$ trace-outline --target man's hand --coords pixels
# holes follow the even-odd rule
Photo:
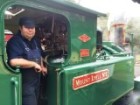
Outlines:
[[[45,76],[47,73],[47,68],[43,67],[45,66],[40,66],[40,65],[36,63],[35,62],[34,67],[36,71],[36,72],[40,72]]]
[[[41,67],[42,69],[42,71],[41,71],[44,77],[47,73],[47,68],[43,66]]]
[[[35,62],[34,63],[34,67],[36,72],[42,72],[42,69],[40,65]]]

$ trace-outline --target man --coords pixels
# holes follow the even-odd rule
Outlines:
[[[43,75],[47,73],[47,69],[44,66],[42,61],[41,52],[41,46],[40,44],[35,37],[35,23],[31,18],[27,17],[21,17],[19,21],[19,32],[8,41],[7,46],[8,64],[13,68],[18,67],[16,66],[20,67],[20,68],[22,75],[22,83],[23,92],[22,90],[23,98],[23,105],[37,105],[38,96],[39,92],[40,76],[41,72]]]

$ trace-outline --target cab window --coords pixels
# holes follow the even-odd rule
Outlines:
[[[68,20],[63,15],[54,13],[47,11],[40,10],[33,8],[18,5],[14,5],[6,9],[5,14],[5,29],[8,30],[6,29],[10,30],[11,33],[7,34],[5,33],[6,38],[4,39],[7,41],[14,35],[16,34],[19,27],[18,25],[18,21],[20,17],[27,16],[33,18],[36,22],[36,37],[40,40],[42,49],[43,49],[44,53],[46,53],[46,57],[47,56],[49,55],[49,59],[51,59],[52,63],[63,63],[67,57],[68,55]]]

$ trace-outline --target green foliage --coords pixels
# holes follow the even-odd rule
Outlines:
[[[132,18],[128,23],[126,29],[126,33],[129,33],[127,35],[129,36],[131,32],[134,36],[134,44],[133,42],[134,48],[134,52],[136,53],[140,53],[140,18],[139,17],[137,18]]]

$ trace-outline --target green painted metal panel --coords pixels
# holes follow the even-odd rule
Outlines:
[[[73,14],[73,12],[70,17],[69,15],[70,20],[70,24],[71,28],[70,27],[71,39],[71,54],[70,63],[86,62],[90,62],[95,60],[96,46],[96,18],[97,18],[96,16],[91,18],[92,17],[88,17],[77,14]],[[85,49],[89,50],[89,56],[81,57],[80,55],[80,51],[82,50]],[[91,39],[86,42],[81,41],[79,38],[80,37],[85,34]]]
[[[3,105],[21,105],[21,89],[22,89],[20,85],[21,83],[21,79],[20,81],[19,76],[11,75],[6,75],[0,74],[0,82],[1,80],[0,85],[0,104]],[[16,85],[15,83],[16,81]]]
[[[133,63],[133,58],[130,62],[130,58],[129,60],[125,60],[119,59],[123,61],[116,62],[110,61],[113,63],[106,63],[104,66],[100,61],[100,66],[94,66],[94,62],[92,67],[92,65],[85,64],[85,68],[84,66],[80,66],[74,69],[72,69],[73,67],[72,68],[68,70],[66,69],[62,75],[61,80],[59,80],[64,82],[61,82],[61,87],[63,88],[61,92],[61,94],[63,98],[61,98],[61,105],[92,105],[90,104],[97,105],[103,105],[112,103],[112,101],[114,101],[120,97],[126,94],[127,92],[132,90],[134,81],[133,80],[133,67],[131,66]],[[104,69],[108,69],[109,71],[109,75],[110,75],[108,79],[101,82],[96,83],[79,89],[75,90],[72,89],[72,81],[75,77],[80,76],[94,72],[104,70]],[[107,60],[106,62],[108,62]]]
[[[50,71],[51,72],[51,76],[49,76],[49,83],[51,83],[52,84],[48,84],[50,88],[48,88],[49,94],[51,93],[51,98],[48,99],[49,104],[52,105],[99,105],[110,105],[119,98],[127,93],[132,90],[134,86],[134,80],[133,82],[134,75],[133,77],[134,71],[133,66],[132,66],[134,62],[132,57],[122,57],[118,58],[113,58],[109,60],[103,61],[102,60],[92,63],[73,66],[67,67],[62,70],[58,71],[55,68]],[[73,88],[73,81],[76,77],[85,75],[102,71],[103,70],[107,70],[105,69],[109,70],[109,78],[106,79],[99,82],[88,85],[75,90]],[[89,80],[84,80],[87,81]]]

